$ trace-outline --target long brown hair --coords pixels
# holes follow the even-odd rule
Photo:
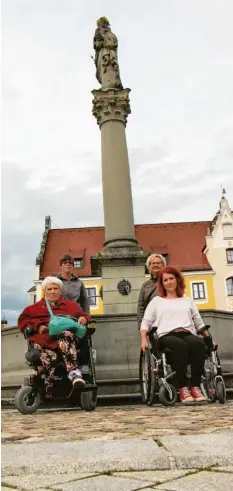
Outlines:
[[[163,297],[167,297],[167,292],[163,284],[163,275],[164,273],[171,274],[175,277],[177,281],[177,285],[176,290],[177,297],[183,297],[185,290],[185,281],[184,277],[180,271],[173,267],[169,266],[168,266],[163,269],[159,271],[158,282],[157,289],[159,296]]]

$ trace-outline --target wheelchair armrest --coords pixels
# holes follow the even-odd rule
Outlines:
[[[26,339],[30,337],[34,334],[35,331],[34,331],[33,327],[29,326],[31,327],[26,327],[24,330],[24,338]]]

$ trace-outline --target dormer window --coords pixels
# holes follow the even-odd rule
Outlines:
[[[226,248],[226,252],[227,262],[229,264],[233,264],[233,248],[228,248],[227,250]]]

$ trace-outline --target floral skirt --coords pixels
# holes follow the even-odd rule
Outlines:
[[[42,346],[35,342],[33,346],[41,351],[40,359],[41,357],[41,366],[38,367],[38,371],[45,376],[44,383],[45,381],[45,388],[47,397],[52,397],[51,390],[53,385],[52,380],[54,375],[58,360],[60,357],[64,363],[67,373],[78,368],[77,359],[77,351],[76,344],[74,339],[74,335],[70,331],[65,331],[58,335],[57,339],[58,347],[54,350],[47,348]]]

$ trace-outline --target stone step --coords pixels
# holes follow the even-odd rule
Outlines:
[[[140,399],[139,379],[135,378],[130,378],[128,379],[106,379],[97,381],[98,389],[98,400],[101,401],[107,400],[126,399]],[[14,405],[14,399],[16,391],[20,388],[20,385],[3,385],[1,389],[1,401],[3,407],[10,406]],[[229,372],[223,373],[223,376],[225,381],[227,394],[228,398],[233,398],[233,373]]]

